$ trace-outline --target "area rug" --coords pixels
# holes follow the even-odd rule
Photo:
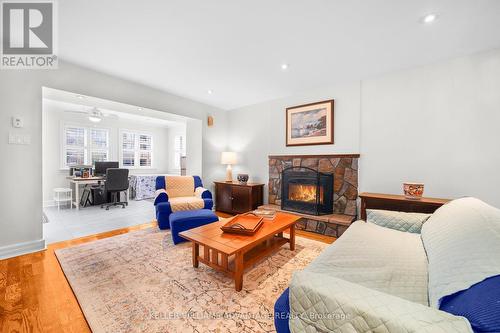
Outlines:
[[[245,272],[242,292],[235,292],[233,280],[200,263],[199,268],[192,268],[191,243],[173,245],[170,232],[152,228],[100,240],[56,251],[57,257],[93,332],[274,332],[273,306],[277,298],[288,286],[293,271],[302,269],[321,253],[328,244],[296,237],[296,249],[293,253],[286,244],[272,256],[261,261]]]

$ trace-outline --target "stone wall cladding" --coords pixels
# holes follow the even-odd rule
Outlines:
[[[357,155],[326,155],[316,156],[313,155],[309,156],[269,156],[269,204],[281,205],[281,172],[288,167],[295,166],[309,167],[320,172],[330,173],[334,173],[334,201],[333,205],[335,214],[343,214],[353,216],[357,215],[356,206],[356,202],[358,194],[358,159]],[[329,226],[325,226],[322,234],[326,234]]]
[[[312,219],[305,218],[301,218],[296,224],[296,230],[303,230],[312,232],[320,234],[337,238],[341,236],[347,229],[347,226],[339,225],[332,223],[325,222]]]

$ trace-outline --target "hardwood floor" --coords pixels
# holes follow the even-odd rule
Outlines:
[[[144,229],[156,226],[156,221],[144,224],[62,242],[50,244],[46,251],[38,252],[4,260],[0,260],[0,332],[4,333],[11,332],[90,332],[90,329],[75,297],[64,275],[54,254],[54,250],[126,233],[131,231]],[[333,242],[335,238],[317,235],[302,231],[297,231],[296,235],[329,243]],[[229,217],[229,214],[217,213],[221,217]]]

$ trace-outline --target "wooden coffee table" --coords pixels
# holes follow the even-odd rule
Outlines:
[[[251,266],[258,261],[270,255],[284,244],[289,242],[291,251],[295,251],[295,223],[301,218],[295,215],[284,213],[277,213],[273,220],[264,219],[262,227],[252,236],[225,233],[219,228],[228,221],[220,221],[179,233],[180,236],[192,242],[192,259],[193,267],[197,268],[200,262],[212,268],[222,272],[234,279],[236,291],[241,291],[243,282],[243,273],[246,268]],[[283,237],[283,231],[289,228],[289,238]],[[203,253],[200,253],[200,246],[203,246]]]

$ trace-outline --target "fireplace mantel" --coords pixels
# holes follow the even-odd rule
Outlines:
[[[361,154],[325,154],[323,155],[269,155],[268,158],[271,159],[293,158],[359,158]]]

